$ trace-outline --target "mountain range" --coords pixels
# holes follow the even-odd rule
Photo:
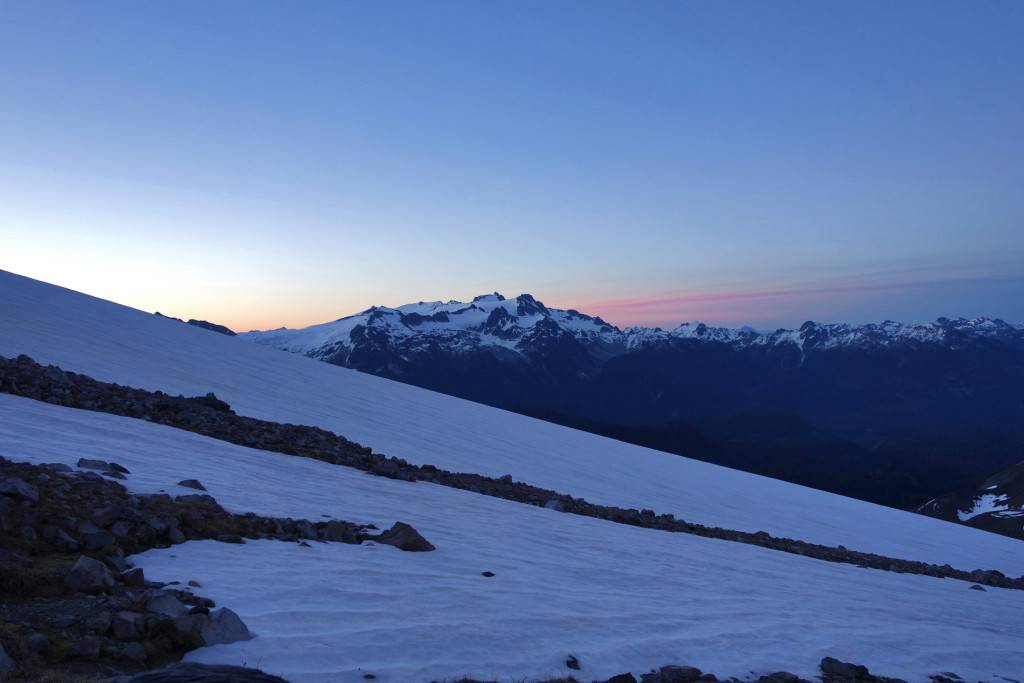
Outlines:
[[[686,323],[671,331],[636,327],[621,329],[579,311],[550,308],[526,293],[510,300],[495,292],[467,302],[420,302],[392,308],[374,307],[353,316],[299,330],[250,331],[239,338],[331,363],[638,444],[897,507],[917,507],[932,498],[963,487],[1024,459],[1024,329],[996,319],[942,319],[926,324],[881,323],[864,325],[804,323],[799,329],[762,332]]]
[[[1020,645],[1024,592],[920,573],[824,561],[772,548],[620,523],[434,483],[376,476],[367,471],[238,444],[152,422],[0,393],[0,449],[7,460],[75,466],[81,459],[116,460],[126,471],[117,481],[133,494],[194,495],[184,480],[197,480],[227,512],[309,520],[344,520],[385,529],[397,520],[409,523],[437,548],[432,552],[406,553],[384,544],[304,543],[249,539],[245,543],[191,540],[127,558],[151,580],[193,590],[244,619],[254,639],[196,649],[186,656],[191,661],[255,666],[297,683],[336,681],[542,680],[571,675],[588,682],[678,663],[744,681],[782,671],[813,680],[827,655],[914,683],[937,680],[1006,681],[1024,669]],[[494,486],[527,484],[641,519],[662,517],[774,539],[782,548],[800,541],[920,563],[1020,576],[1024,570],[1019,540],[617,441],[271,349],[0,271],[0,357],[27,355],[39,362],[124,387],[224,402],[238,417],[329,430],[388,460],[490,477]]]

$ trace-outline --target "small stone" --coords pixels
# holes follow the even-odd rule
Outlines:
[[[201,587],[199,583],[197,581],[193,580],[189,580],[188,583],[189,586],[194,587],[196,588]]]
[[[112,470],[111,464],[102,460],[81,458],[77,463],[77,467],[84,469],[102,470]]]
[[[205,491],[207,490],[198,480],[192,479],[188,479],[177,482],[180,487],[181,486],[197,490]]]
[[[492,572],[488,571],[485,571],[480,574],[483,576],[489,578],[494,576],[496,575]]]
[[[578,659],[574,656],[570,655],[566,662],[566,666],[571,669],[576,670],[580,670],[580,665]]]
[[[969,587],[969,589],[979,591],[987,592],[987,590],[983,587],[982,586],[977,584],[974,584]]]

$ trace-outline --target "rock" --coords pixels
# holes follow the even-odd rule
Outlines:
[[[105,530],[101,530],[88,534],[86,538],[85,551],[98,550],[113,544],[115,540],[114,536],[109,532]]]
[[[203,626],[200,635],[207,646],[218,644],[226,644],[250,639],[254,637],[237,614],[227,608],[223,607],[210,613],[209,618]]]
[[[101,472],[102,476],[110,478],[124,480],[128,478],[125,475],[117,471],[112,470],[109,470]]]
[[[102,471],[107,470],[112,470],[113,468],[110,463],[96,459],[92,459],[80,458],[77,463],[77,467],[85,469],[100,470]]]
[[[27,639],[27,644],[29,649],[34,652],[43,653],[49,650],[51,646],[51,642],[45,635],[38,633],[31,633]]]
[[[636,679],[632,674],[627,672],[627,673],[620,674],[612,677],[602,683],[637,683]]]
[[[50,618],[49,621],[50,625],[59,629],[67,628],[73,626],[78,620],[75,616],[67,614],[57,614]]]
[[[95,637],[88,636],[72,641],[67,651],[67,655],[72,658],[79,659],[94,659],[98,657],[100,652],[100,640]]]
[[[179,481],[177,485],[189,488],[204,491],[208,490],[197,480],[193,479],[188,479]]]
[[[39,498],[39,492],[37,487],[19,478],[13,477],[0,481],[0,494],[11,498],[17,501],[22,502],[37,503]]]
[[[64,530],[53,525],[45,527],[43,531],[43,538],[58,548],[73,551],[82,547],[82,544],[72,537]]]
[[[188,614],[188,608],[184,605],[172,594],[158,589],[154,589],[147,592],[146,597],[145,609],[149,612],[159,614],[173,618],[184,616]]]
[[[411,526],[402,522],[397,522],[389,529],[373,539],[380,543],[394,546],[404,551],[421,552],[432,551],[436,548],[424,538]]]
[[[688,683],[699,680],[702,675],[701,670],[695,667],[670,665],[664,666],[656,673],[643,674],[641,677],[642,683]]]
[[[767,676],[763,676],[758,679],[758,683],[796,683],[799,681],[799,677],[789,672],[776,672]]]
[[[987,592],[985,588],[980,585],[976,584],[974,584],[969,587],[969,589],[979,591],[985,591]]]
[[[5,564],[16,565],[22,567],[27,567],[31,565],[31,560],[15,553],[0,549],[0,564]]]
[[[566,661],[566,666],[571,669],[576,670],[580,670],[580,665],[578,659],[574,656],[570,655]]]
[[[93,594],[106,591],[114,585],[114,576],[108,567],[101,562],[81,555],[65,579],[65,585],[73,592],[81,592]]]
[[[218,536],[217,537],[217,541],[225,543],[238,544],[244,544],[245,542],[240,535],[236,534],[223,534]]]
[[[865,679],[870,675],[867,667],[850,663],[842,662],[831,657],[826,657],[821,660],[820,666],[821,670],[825,676],[843,678],[854,681]]]
[[[168,540],[173,544],[180,544],[185,542],[186,538],[184,534],[180,529],[176,528],[170,528],[167,533]]]
[[[143,568],[136,567],[126,571],[121,575],[121,579],[126,586],[131,587],[141,587],[145,586],[145,580]]]
[[[0,645],[0,674],[16,671],[18,667],[17,663],[7,654],[2,645]]]
[[[109,555],[104,558],[105,562],[115,571],[122,574],[128,568],[124,557],[120,550],[116,550],[113,554]]]
[[[111,627],[112,615],[110,611],[105,609],[98,609],[92,611],[83,618],[82,622],[84,628],[95,633],[97,635],[103,635]]]
[[[147,654],[143,645],[138,642],[131,642],[126,645],[121,652],[123,657],[131,661],[141,662],[147,660]]]
[[[114,618],[110,625],[115,638],[119,640],[134,640],[142,637],[142,633],[146,630],[146,615],[127,610],[123,610],[114,615]]]
[[[264,673],[256,669],[250,668],[226,665],[210,665],[191,662],[179,662],[159,669],[142,673],[131,678],[129,683],[288,683],[284,679]]]
[[[321,535],[322,540],[333,542],[340,542],[353,544],[358,543],[358,539],[354,531],[350,526],[333,520],[326,523]]]
[[[63,463],[46,463],[39,466],[54,472],[71,472],[73,468]]]
[[[494,577],[496,575],[492,572],[488,571],[481,572],[481,576],[488,578]]]

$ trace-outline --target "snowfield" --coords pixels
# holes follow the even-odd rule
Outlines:
[[[13,460],[75,463],[82,457],[116,461],[131,470],[126,486],[136,492],[190,493],[174,482],[197,477],[227,510],[316,520],[328,516],[387,528],[397,519],[411,524],[438,548],[432,553],[404,553],[388,546],[249,541],[245,546],[196,541],[132,558],[153,580],[199,581],[198,592],[239,613],[258,638],[194,651],[188,659],[255,666],[293,681],[361,681],[368,672],[382,681],[454,680],[462,676],[505,681],[569,675],[564,661],[572,654],[583,664],[577,678],[589,681],[677,662],[738,678],[784,670],[812,679],[824,655],[867,665],[873,673],[916,681],[950,670],[969,680],[1020,679],[1024,668],[1024,591],[973,591],[963,582],[859,569],[735,543],[623,526],[431,485],[391,480],[320,462],[249,449],[141,421],[57,407],[0,394],[0,455]],[[386,454],[450,469],[513,478],[604,504],[652,509],[702,524],[753,531],[964,568],[995,568],[1014,577],[1024,573],[1024,551],[1015,540],[585,434],[266,348],[0,271],[0,356],[30,356],[98,379],[189,396],[213,391],[243,416],[322,426]]]

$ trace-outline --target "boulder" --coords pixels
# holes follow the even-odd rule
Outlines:
[[[121,652],[122,656],[131,661],[141,662],[147,660],[147,654],[143,645],[138,642],[131,642],[126,645]]]
[[[146,599],[145,608],[149,612],[166,616],[173,618],[184,616],[188,614],[188,608],[182,603],[172,594],[158,589],[154,589],[146,592]]]
[[[200,633],[205,645],[226,644],[250,639],[254,637],[237,614],[227,608],[222,607],[210,613],[209,617],[203,625]]]
[[[396,522],[391,528],[373,539],[377,542],[394,546],[404,551],[421,552],[432,551],[436,548],[424,538],[411,526],[402,522]]]
[[[137,612],[124,610],[117,613],[112,620],[112,630],[114,637],[120,640],[134,640],[141,637],[145,629],[145,616]]]
[[[842,678],[854,681],[866,679],[869,677],[869,670],[864,666],[840,661],[831,657],[826,657],[821,660],[820,667],[823,674],[827,677],[831,677]]]
[[[631,673],[627,672],[628,673],[619,674],[608,679],[603,683],[637,683],[636,679]]]
[[[7,654],[2,645],[0,645],[0,674],[16,671],[18,667],[17,663]]]
[[[179,481],[177,485],[197,490],[205,491],[207,490],[198,480],[192,479],[188,479]]]
[[[39,491],[37,487],[19,478],[13,477],[0,481],[0,494],[11,498],[17,501],[34,503],[38,502],[39,496]]]
[[[340,542],[354,544],[358,543],[358,539],[355,533],[350,526],[337,521],[332,521],[327,522],[321,534],[322,540],[333,542]]]
[[[642,675],[641,679],[643,683],[689,683],[699,680],[702,675],[701,670],[695,667],[670,665],[661,667],[657,672]]]
[[[81,555],[64,580],[65,585],[73,592],[81,592],[93,594],[106,591],[114,585],[114,575],[107,566],[101,562],[86,556]]]

